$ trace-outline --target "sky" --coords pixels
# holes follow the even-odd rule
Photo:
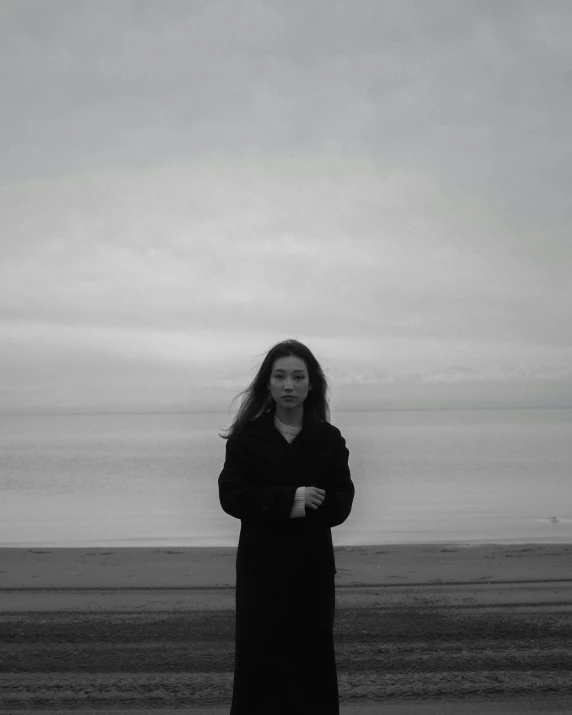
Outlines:
[[[295,337],[311,349],[327,374],[333,409],[521,407],[572,407],[572,92],[572,5],[566,0],[385,0],[265,0],[120,0],[0,0],[0,252],[0,412],[230,409],[232,399],[251,382],[266,352],[278,341]]]

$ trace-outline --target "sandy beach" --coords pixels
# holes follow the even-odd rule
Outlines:
[[[0,707],[11,712],[33,709],[126,707],[141,711],[147,708],[225,707],[230,704],[234,651],[234,618],[235,548],[172,548],[0,549]],[[572,544],[462,545],[337,546],[335,638],[342,706],[421,701],[434,704],[454,698],[515,701],[520,698],[541,698],[570,704],[572,660]]]

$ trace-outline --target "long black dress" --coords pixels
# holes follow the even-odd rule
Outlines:
[[[340,431],[330,423],[313,421],[305,416],[302,430],[290,445],[274,426],[274,412],[270,411],[251,423],[243,432],[227,441],[225,463],[218,480],[220,503],[225,512],[241,520],[236,567],[236,637],[234,682],[231,715],[339,715],[338,687],[333,636],[335,605],[335,565],[331,528],[342,523],[350,513],[354,495],[348,460],[349,452]],[[296,489],[301,486],[316,486],[326,490],[326,498],[317,510],[307,509],[305,518],[290,519]]]

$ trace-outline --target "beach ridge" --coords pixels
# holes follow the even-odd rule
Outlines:
[[[389,589],[399,587],[407,587],[456,586],[506,585],[513,584],[526,585],[558,583],[567,583],[572,582],[572,578],[545,578],[541,579],[509,579],[487,580],[484,584],[483,580],[473,581],[468,580],[450,581],[444,581],[440,579],[434,579],[429,581],[393,583],[352,582],[348,583],[336,584],[336,589],[372,589],[376,588]],[[198,586],[132,586],[26,586],[0,587],[0,592],[13,592],[44,591],[48,592],[59,591],[204,591],[223,591],[234,590],[235,586],[230,585]]]
[[[36,549],[0,547],[0,588],[186,588],[232,588],[236,582],[236,547],[125,547],[87,548],[65,547]],[[345,546],[335,546],[336,584],[339,589],[349,586],[380,587],[388,585],[412,585],[445,582],[453,583],[554,581],[572,579],[572,544],[490,544],[468,545],[420,544]]]

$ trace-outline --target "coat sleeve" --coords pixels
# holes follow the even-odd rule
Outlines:
[[[340,433],[329,467],[327,484],[323,486],[327,495],[318,510],[307,509],[305,517],[329,527],[334,527],[343,523],[348,517],[351,511],[355,492],[355,488],[351,478],[349,463],[349,452],[345,440]]]
[[[237,519],[255,521],[265,523],[289,523],[296,492],[296,486],[280,486],[252,485],[248,483],[245,471],[239,443],[231,437],[227,440],[225,462],[218,479],[219,497],[222,508],[225,512]]]

